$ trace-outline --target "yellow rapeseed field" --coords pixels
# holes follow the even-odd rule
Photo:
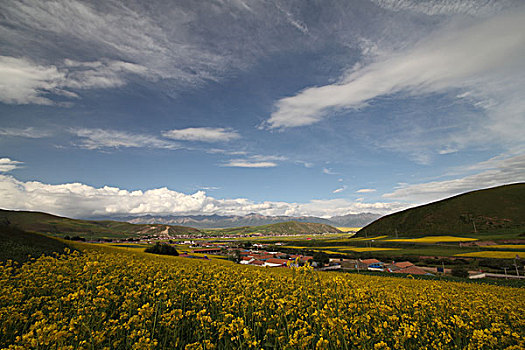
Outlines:
[[[268,269],[236,265],[226,261],[209,261],[147,255],[118,248],[98,247],[60,256],[39,258],[19,267],[11,263],[0,264],[0,348],[13,349],[361,349],[523,349],[525,345],[525,289],[473,284],[332,273],[316,273],[309,268],[289,269]]]

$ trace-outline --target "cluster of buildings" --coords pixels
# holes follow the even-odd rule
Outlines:
[[[307,263],[316,264],[313,260],[313,256],[293,255],[289,255],[284,253],[278,252],[268,252],[264,251],[262,252],[258,251],[254,252],[250,251],[244,251],[240,253],[240,264],[257,266],[262,267],[280,267],[299,266],[303,265]]]

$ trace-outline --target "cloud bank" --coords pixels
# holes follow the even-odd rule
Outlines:
[[[267,201],[258,203],[244,198],[228,199],[217,199],[206,195],[205,191],[198,191],[193,194],[186,194],[171,190],[165,187],[143,191],[142,190],[130,191],[114,187],[106,187],[97,188],[79,183],[72,183],[52,185],[36,181],[22,182],[11,176],[5,175],[0,175],[0,207],[7,209],[42,211],[58,215],[78,218],[136,214],[175,215],[215,214],[224,215],[245,215],[251,213],[258,213],[266,215],[310,215],[326,217],[366,211],[384,214],[407,206],[403,203],[366,203],[350,202],[342,199],[332,200],[313,200],[307,203],[292,203]]]

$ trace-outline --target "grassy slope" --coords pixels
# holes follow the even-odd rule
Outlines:
[[[55,252],[61,253],[69,246],[56,239],[35,233],[30,233],[14,228],[3,225],[0,225],[0,261],[5,261],[10,259],[21,263],[29,260],[28,255],[35,258],[44,254],[49,255]]]
[[[38,212],[16,211],[0,210],[0,224],[8,224],[25,231],[36,232],[62,236],[66,235],[73,236],[77,235],[88,238],[117,238],[136,237],[153,234],[165,231],[167,226],[170,234],[199,234],[199,230],[192,228],[180,226],[154,225],[142,225],[113,221],[91,221],[71,219]]]
[[[208,232],[215,235],[235,234],[234,235],[261,233],[264,234],[290,235],[295,234],[308,234],[331,233],[342,233],[337,229],[329,225],[314,223],[306,223],[294,221],[266,225],[258,226],[249,226],[236,228],[232,228],[209,231]]]
[[[488,233],[506,234],[511,237],[525,236],[525,182],[520,184],[506,185],[484,190],[474,191],[422,206],[409,209],[380,218],[362,229],[357,233],[356,237],[383,235],[395,236],[396,229],[399,237],[419,237],[427,235],[466,235],[474,237]]]

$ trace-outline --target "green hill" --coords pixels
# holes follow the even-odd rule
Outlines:
[[[277,235],[309,234],[334,233],[341,233],[341,231],[330,225],[317,223],[309,223],[293,221],[285,222],[258,226],[248,226],[216,230],[210,230],[207,232],[217,235],[217,234],[222,235],[231,234],[235,235],[250,234]]]
[[[406,237],[419,237],[427,235],[467,235],[472,236],[486,233],[503,234],[509,234],[515,236],[525,236],[525,183],[519,183],[470,192],[425,205],[412,208],[383,217],[375,221],[358,231],[356,237],[383,235]]]
[[[49,255],[53,253],[63,253],[65,248],[69,248],[69,246],[59,240],[39,234],[26,232],[19,229],[0,224],[0,261],[4,262],[10,259],[21,263],[29,260],[29,255],[36,258],[42,255]]]
[[[200,234],[199,230],[190,227],[153,224],[133,224],[124,222],[112,221],[93,221],[72,219],[39,212],[0,210],[0,225],[6,225],[17,228],[24,231],[35,232],[64,237],[65,235],[72,236],[79,236],[88,239],[110,238],[115,239],[120,239],[133,237],[160,236],[187,234]]]

